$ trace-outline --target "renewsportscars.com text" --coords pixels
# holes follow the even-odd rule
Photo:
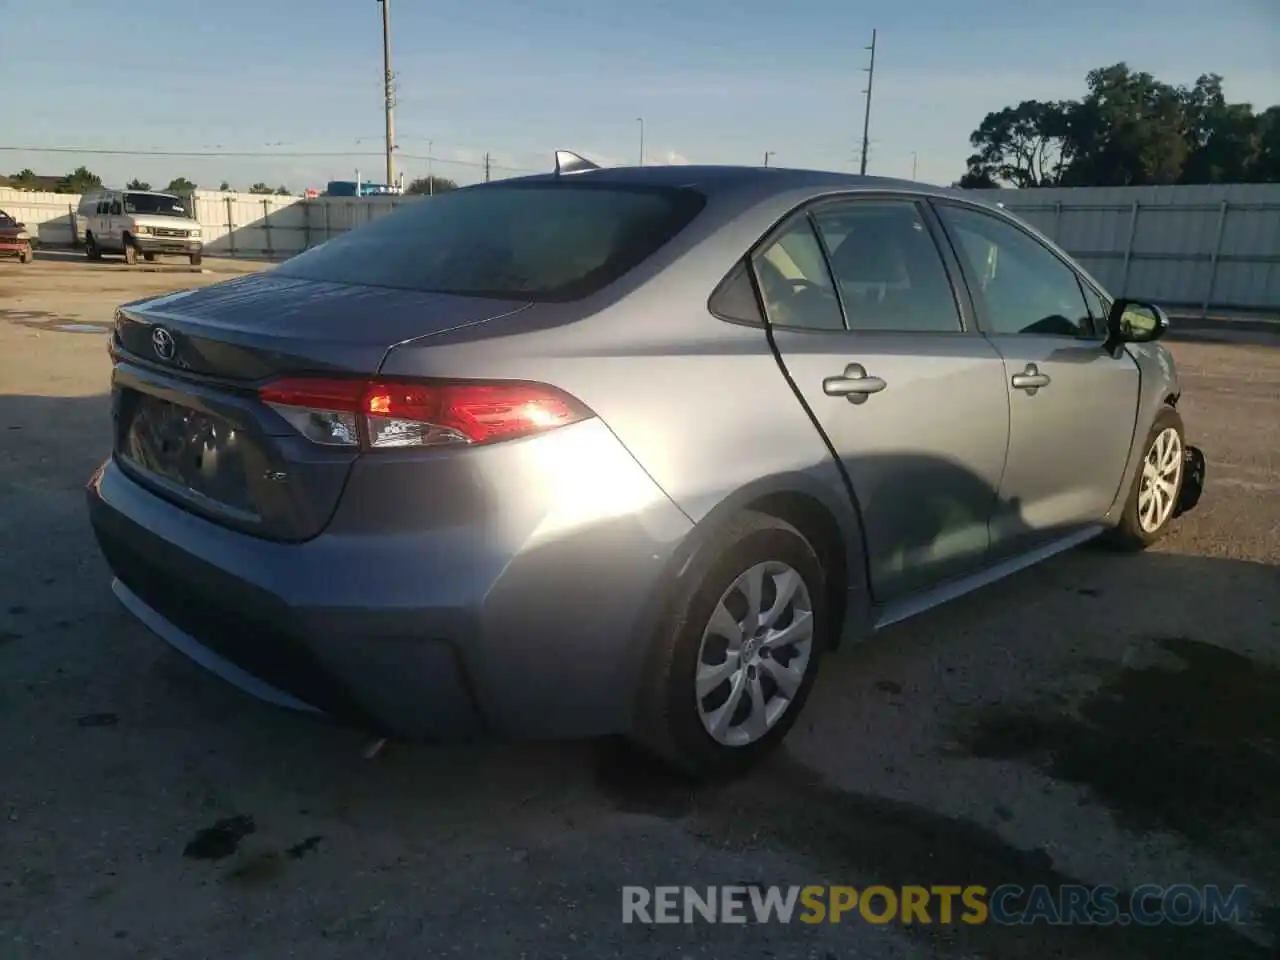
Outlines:
[[[1243,922],[1248,911],[1249,895],[1246,887],[1142,885],[1129,892],[1110,886],[1061,885],[1024,887],[1011,884],[991,888],[976,885],[890,886],[765,886],[761,885],[622,887],[622,918],[624,923],[664,924],[693,923],[799,923],[813,924],[851,922],[949,925],[954,924],[1149,925],[1171,924],[1180,926]]]

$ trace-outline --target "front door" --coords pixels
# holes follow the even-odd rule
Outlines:
[[[864,524],[873,596],[881,603],[975,570],[988,551],[988,526],[1006,454],[1009,403],[1000,356],[976,331],[965,331],[947,270],[923,210],[909,198],[830,201],[794,217],[753,261],[781,364],[840,459],[854,488]]]
[[[998,510],[992,521],[993,551],[1005,555],[1018,553],[1101,520],[1116,497],[1133,439],[1140,388],[1138,366],[1125,351],[1113,357],[1101,349],[1105,334],[1086,299],[1081,278],[1072,267],[1038,239],[1009,220],[972,206],[939,202],[936,207],[960,257],[978,312],[990,339],[1003,358],[1010,408],[1010,446]]]

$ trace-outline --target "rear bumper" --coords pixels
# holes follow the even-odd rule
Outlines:
[[[424,529],[350,534],[342,506],[327,533],[304,543],[275,543],[223,528],[149,493],[108,460],[87,485],[90,520],[123,604],[157,634],[214,672],[260,698],[297,709],[313,709],[389,735],[436,739],[465,738],[487,733],[541,737],[602,735],[627,729],[670,558],[692,526],[599,423],[584,423],[532,442],[547,445],[547,463],[565,463],[554,448],[585,445],[608,457],[612,443],[614,476],[593,516],[568,517],[565,510],[582,507],[582,493],[519,472],[495,481],[526,487],[511,516],[486,519],[485,528]],[[529,488],[543,491],[542,503],[530,503]],[[494,535],[506,528],[506,546]]]

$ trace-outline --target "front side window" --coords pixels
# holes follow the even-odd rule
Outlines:
[[[568,180],[474,186],[406,203],[397,211],[301,254],[278,267],[277,273],[297,278],[461,295],[551,302],[578,299],[604,288],[646,260],[687,226],[706,204],[703,195],[690,189],[586,183]]]
[[[1076,272],[1029,234],[991,214],[951,204],[938,204],[939,215],[952,237],[956,251],[965,267],[973,297],[978,301],[993,333],[1092,337],[1093,324]]]
[[[126,213],[132,214],[166,216],[186,218],[188,214],[185,207],[179,199],[173,196],[143,193],[125,193],[124,198],[124,209]]]
[[[832,285],[831,276],[823,251],[808,216],[802,215],[793,219],[789,226],[753,258],[753,265],[768,320],[771,324],[817,330],[844,330],[844,325],[839,302]]]
[[[0,226],[12,226],[16,225],[16,220],[4,211],[0,210]]]
[[[958,332],[963,328],[951,285],[941,255],[915,203],[908,200],[854,201],[819,208],[814,218],[830,254],[831,269],[839,288],[851,331]]]
[[[1110,304],[1090,286],[1082,280],[1081,285],[1090,314],[1093,320],[1093,327],[1095,336],[1105,338],[1108,333],[1107,324],[1110,308]]]

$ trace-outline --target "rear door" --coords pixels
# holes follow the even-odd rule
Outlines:
[[[1098,329],[1077,271],[1037,238],[1010,219],[971,205],[941,201],[935,205],[960,258],[981,324],[1003,358],[1010,409],[1010,450],[1001,490],[1001,508],[992,521],[993,552],[999,556],[1020,553],[1102,519],[1119,489],[1133,438],[1139,394],[1139,369],[1126,351],[1113,356],[1101,349],[1105,333]]]
[[[752,259],[782,367],[843,464],[859,500],[866,537],[873,594],[880,603],[975,570],[988,550],[988,528],[1006,455],[1008,402],[1000,356],[987,340],[966,327],[929,211],[910,197],[880,196],[824,202],[789,219]]]

